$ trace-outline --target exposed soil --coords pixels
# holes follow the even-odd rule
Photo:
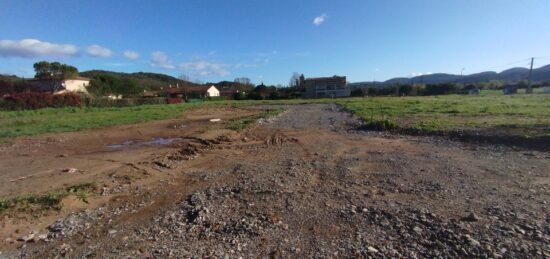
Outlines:
[[[83,132],[18,139],[2,146],[0,195],[6,197],[31,191],[41,191],[93,178],[103,188],[86,204],[74,199],[66,199],[60,211],[48,211],[45,216],[23,216],[9,212],[4,214],[2,236],[11,238],[4,242],[1,256],[31,258],[65,257],[74,258],[162,258],[215,257],[220,258],[295,257],[475,257],[550,258],[550,218],[547,204],[550,199],[550,153],[492,144],[481,145],[452,141],[439,137],[409,136],[358,130],[362,122],[330,105],[287,106],[288,111],[273,119],[265,120],[241,133],[224,130],[224,123],[212,124],[208,119],[251,115],[255,110],[196,110],[180,120],[148,123]],[[147,145],[156,137],[177,140],[165,145]],[[75,174],[60,174],[60,168],[75,167],[82,171]],[[114,150],[106,145],[125,144]],[[189,126],[168,129],[169,124]],[[28,242],[15,240],[23,236],[29,237]],[[33,177],[9,181],[29,175]],[[53,152],[58,145],[62,151]],[[27,236],[34,229],[35,235]]]

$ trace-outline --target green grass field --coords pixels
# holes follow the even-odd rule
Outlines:
[[[337,102],[351,112],[362,118],[367,124],[375,127],[393,129],[408,129],[423,132],[470,131],[483,131],[491,135],[491,131],[501,134],[521,135],[529,137],[546,135],[550,135],[550,95],[540,94],[527,95],[521,94],[510,96],[506,96],[490,91],[478,96],[458,95],[430,96],[418,97],[392,97],[354,98],[338,100]]]
[[[143,122],[151,120],[155,120],[172,118],[177,116],[187,109],[197,106],[197,104],[183,104],[179,105],[148,105],[132,107],[114,108],[50,108],[34,110],[0,112],[0,138],[39,134],[43,133],[75,131],[86,129],[103,127],[107,126]]]
[[[50,108],[35,110],[11,111],[0,111],[0,139],[12,137],[33,135],[47,133],[78,131],[87,129],[98,128],[109,126],[144,122],[148,121],[175,118],[182,115],[182,113],[188,109],[207,105],[228,105],[234,107],[238,107],[254,105],[271,104],[299,104],[317,102],[327,102],[330,100],[293,100],[271,101],[255,101],[245,100],[243,101],[217,101],[198,103],[187,103],[167,105],[146,105],[130,107],[114,108]]]
[[[253,101],[222,101],[165,105],[149,105],[119,108],[53,108],[23,111],[0,111],[0,138],[5,138],[46,133],[75,131],[87,129],[165,119],[176,118],[188,109],[208,105],[228,105],[234,107],[275,104],[336,103],[359,116],[369,124],[383,128],[402,129],[411,129],[424,132],[467,130],[503,132],[516,135],[535,136],[548,135],[550,126],[550,95],[543,94],[504,96],[496,91],[484,91],[480,96],[456,95],[412,97],[374,97],[337,99]]]

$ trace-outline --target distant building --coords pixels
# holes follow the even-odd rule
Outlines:
[[[550,86],[541,86],[541,89],[542,93],[550,93]]]
[[[300,86],[305,89],[304,96],[306,98],[326,98],[349,97],[351,93],[350,89],[346,83],[346,76],[334,76],[332,77],[306,78],[300,83],[304,85]]]
[[[464,87],[464,91],[468,93],[470,95],[479,95],[480,93],[480,89],[475,86],[476,85],[471,84]]]
[[[50,92],[56,94],[71,92],[80,92],[87,93],[86,87],[88,87],[90,83],[90,79],[82,77],[75,77],[77,78],[59,80],[53,79],[33,79],[27,80],[32,87],[34,91],[45,92]]]
[[[513,85],[507,85],[503,87],[503,94],[506,95],[516,94],[517,92],[517,88],[518,90],[517,86]]]
[[[175,88],[173,87],[166,89],[166,95],[170,98],[181,98],[185,100],[194,99],[202,99],[208,97],[220,97],[220,91],[214,86],[196,86],[180,86]]]
[[[219,97],[220,95],[220,91],[213,85],[211,86],[207,89],[207,91],[206,96],[209,97]]]
[[[226,99],[234,99],[236,95],[240,94],[239,93],[239,89],[238,91],[235,85],[218,85],[217,88],[219,89],[220,95],[220,96],[225,98]],[[244,92],[243,94],[245,94]]]

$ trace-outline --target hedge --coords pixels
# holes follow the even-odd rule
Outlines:
[[[28,92],[30,93],[15,93],[7,96],[3,98],[2,102],[0,102],[0,108],[8,110],[38,109],[42,108],[53,107],[81,106],[81,99],[79,95],[73,93],[69,93],[53,95],[50,93]]]

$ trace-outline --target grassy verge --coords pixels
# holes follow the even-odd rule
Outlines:
[[[231,121],[230,122],[227,128],[233,130],[237,131],[241,131],[247,127],[254,122],[261,118],[267,118],[275,116],[285,111],[285,109],[270,109],[262,111],[259,115],[255,115],[244,118],[235,119]]]
[[[54,191],[43,194],[31,194],[0,200],[0,213],[1,213],[9,209],[39,209],[43,210],[48,209],[58,209],[63,198],[72,195],[87,203],[87,199],[90,192],[97,189],[96,183],[84,183],[82,184],[74,185],[62,190]]]
[[[181,112],[197,105],[195,104],[182,104],[180,105],[146,105],[133,107],[113,108],[50,108],[35,110],[16,111],[0,112],[0,138],[12,137],[45,133],[75,131],[86,129],[115,125],[137,123],[153,120],[173,118],[181,114]]]
[[[227,105],[233,107],[240,107],[256,105],[288,105],[322,103],[337,103],[362,118],[369,128],[385,130],[407,130],[426,133],[461,131],[482,131],[505,135],[519,135],[527,137],[549,136],[550,129],[550,95],[543,94],[503,96],[499,91],[483,91],[480,96],[458,95],[412,97],[381,97],[302,100],[304,99],[256,101],[251,100],[237,101],[217,101],[168,105],[146,105],[133,107],[115,108],[52,108],[37,110],[0,112],[0,142],[10,137],[56,132],[64,132],[157,120],[175,118],[179,116],[185,111],[192,108],[216,105]],[[230,129],[241,130],[258,118],[246,118],[241,121],[231,122]]]
[[[327,99],[323,100],[301,100],[280,100],[258,101],[244,100],[246,101],[217,101],[198,103],[188,103],[168,105],[145,105],[132,107],[112,108],[50,108],[35,110],[13,111],[0,111],[0,140],[12,137],[32,135],[47,133],[66,132],[82,130],[117,125],[137,123],[154,120],[158,120],[174,118],[181,116],[182,112],[192,108],[207,106],[222,105],[228,105],[234,107],[241,107],[255,105],[293,104],[316,103],[326,103],[331,101]]]
[[[394,129],[408,130],[427,133],[461,131],[471,131],[491,133],[505,133],[509,135],[521,135],[527,137],[536,137],[549,136],[550,118],[550,95],[541,94],[505,96],[489,93],[481,96],[455,95],[416,97],[387,97],[365,98],[354,98],[338,100],[337,103],[341,105],[346,109],[362,118],[368,127],[385,130]]]

